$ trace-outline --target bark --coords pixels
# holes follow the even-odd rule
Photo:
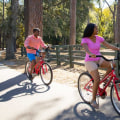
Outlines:
[[[5,38],[4,29],[2,33],[2,39],[3,37],[1,44],[2,42],[2,50],[4,50],[4,46]],[[4,14],[5,4],[5,0],[3,0],[3,23],[4,21]]]
[[[118,0],[117,8],[117,12],[116,25],[116,31],[117,33],[116,32],[117,37],[116,38],[116,42],[120,44],[120,0]]]
[[[76,43],[76,6],[77,0],[70,0],[70,45],[75,45]]]
[[[43,26],[42,22],[43,18],[43,8],[42,3],[43,5],[43,0],[28,0],[25,5],[25,16],[26,14],[25,19],[25,26],[26,36],[27,36],[33,33],[33,28],[40,28],[41,32],[40,33],[41,38],[43,35]],[[26,13],[27,12],[29,13]],[[26,18],[27,17],[29,18]]]
[[[24,12],[25,24],[24,22],[25,26],[25,39],[28,35],[28,29],[29,17],[29,7],[28,6],[29,2],[28,4],[29,0],[24,0]]]
[[[0,50],[1,50],[1,30],[0,30]],[[0,28],[1,29],[1,28]]]
[[[11,18],[11,30],[9,35],[7,35],[9,36],[7,37],[11,39],[7,39],[6,50],[6,59],[11,59],[15,58],[16,46],[16,33],[17,29],[15,28],[17,28],[16,24],[17,26],[17,21],[18,7],[18,0],[11,0],[12,15]]]

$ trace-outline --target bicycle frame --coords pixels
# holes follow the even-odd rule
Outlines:
[[[35,66],[34,69],[35,67],[35,73],[38,74],[39,74],[40,68],[44,62],[40,57],[40,61],[39,59]]]
[[[98,89],[98,94],[96,95],[102,96],[104,92],[107,96],[107,94],[106,91],[105,91],[108,86],[109,85],[112,80],[113,82],[113,83],[116,93],[118,99],[120,102],[120,97],[118,93],[117,88],[115,83],[118,79],[116,76],[114,68],[109,74],[100,81]],[[92,92],[92,89],[91,82],[94,82],[93,78],[84,86],[84,90],[85,89],[90,92]],[[110,78],[109,81],[108,81],[103,89],[100,88],[100,84],[105,82],[108,78]],[[91,87],[91,89],[89,88],[87,88],[87,86]]]
[[[46,70],[47,73],[47,67],[45,67],[45,70],[42,65],[44,63],[44,59],[43,61],[42,56],[40,56],[40,58],[36,64],[34,68],[35,68],[35,72],[36,74],[40,74],[39,71],[40,73],[40,69],[42,66],[42,71],[44,75]]]

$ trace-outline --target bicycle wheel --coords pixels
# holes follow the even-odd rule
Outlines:
[[[118,99],[115,89],[114,85],[112,85],[110,93],[110,96],[112,104],[117,113],[120,115],[120,101]],[[116,81],[116,87],[119,95],[120,97],[120,80]]]
[[[52,81],[53,77],[53,73],[51,68],[49,64],[47,63],[43,63],[41,67],[40,68],[40,75],[42,80],[45,85],[49,85]]]
[[[84,102],[89,103],[91,102],[92,98],[92,89],[93,83],[92,78],[89,73],[85,72],[81,74],[78,79],[78,90],[81,97]]]
[[[25,73],[28,78],[29,78],[29,74],[31,69],[31,62],[29,61],[30,62],[26,62],[25,69]]]

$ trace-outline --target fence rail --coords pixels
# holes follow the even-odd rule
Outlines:
[[[82,46],[80,45],[54,45],[53,48],[55,49],[50,50],[49,60],[52,61],[56,61],[56,62],[57,65],[61,65],[62,62],[66,62],[65,63],[70,65],[71,68],[75,66],[73,65],[79,65],[84,66],[84,62],[85,52]],[[116,56],[116,52],[109,49],[107,49],[102,46],[101,45],[101,50],[100,50],[103,55],[109,58],[112,58]],[[26,55],[26,51],[24,47],[22,47],[21,50],[21,56]],[[120,61],[116,62],[117,65],[117,69],[116,70],[118,74],[120,73],[119,66],[120,66],[120,62],[118,62]]]

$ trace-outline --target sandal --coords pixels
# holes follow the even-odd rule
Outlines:
[[[99,109],[99,104],[96,103],[96,101],[93,101],[89,104],[91,104],[91,106],[97,109]]]

